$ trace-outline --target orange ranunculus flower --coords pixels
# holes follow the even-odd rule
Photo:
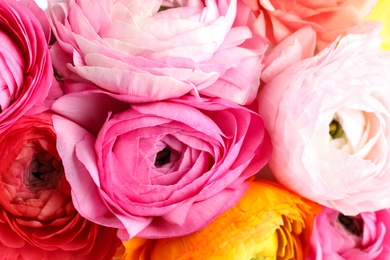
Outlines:
[[[244,3],[251,8],[256,17],[254,25],[254,29],[256,33],[265,38],[273,44],[277,44],[290,35],[300,29],[306,27],[310,27],[316,32],[317,46],[319,50],[322,50],[341,35],[345,35],[349,33],[360,32],[364,31],[366,26],[361,25],[362,19],[367,16],[376,2],[376,0],[340,0],[336,1],[318,0],[301,0],[297,1],[285,0],[243,0]]]
[[[307,252],[315,214],[319,213],[320,206],[286,190],[278,184],[263,180],[256,180],[251,182],[249,190],[237,205],[221,215],[213,222],[202,230],[186,236],[166,239],[150,240],[139,238],[135,238],[124,243],[126,251],[122,259],[131,260],[138,259],[142,260],[151,259],[191,259],[241,259],[304,259],[305,252]]]
[[[370,14],[370,15],[366,17],[366,20],[371,20],[380,21],[382,24],[382,29],[380,34],[382,37],[382,42],[381,46],[383,49],[390,50],[390,23],[388,22],[388,18],[390,14],[390,0],[378,0],[378,1],[374,8]]]

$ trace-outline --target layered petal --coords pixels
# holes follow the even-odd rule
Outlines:
[[[388,259],[390,255],[390,236],[388,230],[390,226],[389,217],[390,211],[386,209],[375,212],[365,212],[355,216],[346,216],[335,210],[327,208],[323,208],[322,212],[315,218],[313,229],[313,233],[310,239],[310,249],[309,254],[306,259],[314,259],[318,260],[327,259]]]
[[[335,1],[327,1],[321,0],[311,1],[307,0],[297,1],[281,0],[283,1],[269,0],[243,0],[256,14],[257,18],[255,26],[257,33],[267,39],[273,44],[277,44],[289,35],[299,29],[308,26],[316,31],[317,39],[317,47],[320,51],[323,49],[338,37],[353,32],[365,32],[367,25],[362,23],[363,18],[368,15],[375,4],[377,0],[365,0],[353,1],[349,0]]]
[[[0,135],[0,158],[1,162],[0,169],[0,245],[1,255],[7,259],[110,259],[114,254],[119,241],[116,235],[116,229],[100,226],[85,219],[76,211],[73,205],[71,195],[71,189],[65,175],[61,160],[56,149],[56,135],[53,129],[50,112],[31,116],[23,116],[8,129]]]
[[[378,30],[368,34],[347,36],[316,55],[291,64],[266,83],[259,95],[259,113],[263,116],[266,126],[269,131],[275,148],[271,157],[270,166],[277,179],[289,188],[308,198],[349,215],[353,215],[366,211],[376,211],[390,206],[389,193],[390,178],[389,163],[389,103],[387,99],[390,90],[388,69],[390,69],[390,53],[379,49],[380,40],[377,36]]]
[[[44,100],[47,96],[52,83],[53,73],[48,47],[48,39],[50,30],[47,19],[42,10],[39,10],[34,1],[23,1],[23,2],[7,0],[0,3],[0,39],[1,43],[0,50],[0,133],[4,131],[19,118],[35,105],[42,104]],[[39,18],[35,17],[39,14]]]
[[[151,101],[179,97],[188,93],[228,99],[241,104],[251,104],[255,98],[259,85],[260,73],[263,67],[263,57],[267,45],[259,38],[254,37],[250,28],[254,18],[249,8],[236,0],[213,1],[180,1],[173,4],[168,1],[154,0],[142,1],[138,0],[124,1],[92,1],[66,0],[53,2],[49,7],[53,31],[57,40],[51,48],[54,66],[64,79],[74,79],[95,84],[108,92],[125,95],[130,102]]]
[[[54,117],[54,125],[59,137],[57,147],[63,160],[67,178],[71,184],[74,204],[81,214],[91,220],[104,225],[120,228],[124,230],[123,237],[139,235],[145,237],[160,237],[177,236],[195,231],[207,225],[218,215],[234,205],[247,189],[247,180],[259,171],[266,163],[271,151],[271,146],[268,135],[263,127],[261,118],[255,113],[231,102],[218,99],[213,100],[188,97],[174,100],[133,105],[129,106],[102,93],[88,91],[83,93],[75,93],[64,96],[54,103],[53,108],[59,115]],[[105,116],[98,118],[88,112],[84,113],[68,109],[69,104],[78,107],[78,101],[87,106],[84,111],[90,111],[104,103]],[[123,109],[115,111],[114,107]]]
[[[287,191],[281,186],[275,183],[262,180],[256,180],[251,183],[247,192],[235,206],[221,215],[204,229],[189,235],[181,237],[153,240],[149,240],[136,237],[124,243],[126,250],[122,259],[159,259],[162,255],[166,259],[284,259],[303,259],[308,249],[308,243],[311,233],[314,216],[320,210],[319,206],[296,195]]]

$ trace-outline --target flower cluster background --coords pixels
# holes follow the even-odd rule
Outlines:
[[[329,260],[346,259],[390,259],[390,20],[390,0],[293,1],[284,0],[0,0],[0,260],[27,259],[108,259],[142,260],[153,259],[233,259],[242,260],[279,259]]]

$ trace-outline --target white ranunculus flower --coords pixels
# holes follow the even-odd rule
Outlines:
[[[286,66],[285,62],[293,54],[284,59],[283,54],[275,60],[279,63],[269,64],[274,76],[267,79],[266,84],[259,94],[259,112],[263,117],[272,138],[274,149],[270,163],[270,167],[278,180],[289,188],[308,198],[346,214],[356,214],[367,211],[374,211],[390,207],[390,62],[390,53],[379,49],[380,39],[373,33],[347,36],[315,56],[295,62],[290,66]],[[279,64],[286,67],[279,74],[274,64]]]

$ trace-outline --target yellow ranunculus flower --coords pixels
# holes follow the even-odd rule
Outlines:
[[[390,24],[389,20],[390,12],[390,0],[378,0],[377,4],[375,6],[369,16],[366,17],[366,20],[372,20],[379,21],[381,22],[383,27],[382,28],[380,35],[382,36],[382,44],[381,46],[383,49],[390,50]]]
[[[198,259],[202,260],[213,259],[236,259],[240,260],[279,259],[304,259],[304,255],[308,248],[314,217],[320,210],[320,206],[288,191],[278,184],[263,180],[256,180],[251,182],[249,190],[237,205],[221,215],[204,229],[189,235],[175,238],[151,240],[136,238],[124,243],[126,252],[123,258],[129,260],[140,259],[162,259],[171,260]]]

